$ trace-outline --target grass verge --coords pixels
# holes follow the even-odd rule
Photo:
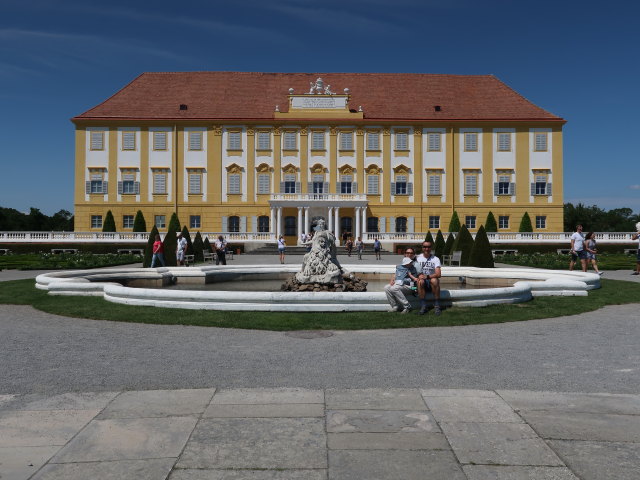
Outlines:
[[[0,304],[31,305],[35,308],[49,313],[73,317],[102,320],[171,325],[186,325],[282,331],[297,330],[344,330],[451,326],[511,322],[578,314],[598,309],[608,305],[640,303],[640,290],[634,282],[601,279],[601,289],[590,291],[588,297],[546,297],[519,304],[497,305],[479,308],[456,307],[445,310],[439,318],[431,314],[421,316],[414,313],[407,315],[379,312],[302,313],[288,312],[233,312],[173,309],[130,306],[110,303],[98,297],[51,296],[35,288],[33,279],[0,282]]]

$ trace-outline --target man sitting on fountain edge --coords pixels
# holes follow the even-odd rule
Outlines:
[[[428,241],[424,241],[422,245],[422,253],[417,257],[416,261],[418,265],[418,290],[421,307],[419,311],[419,315],[424,315],[429,309],[426,298],[426,293],[429,291],[433,292],[434,300],[434,315],[441,315],[440,301],[440,291],[441,263],[439,258],[431,253],[432,243]]]

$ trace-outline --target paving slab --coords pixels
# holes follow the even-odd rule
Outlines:
[[[523,411],[519,413],[544,439],[576,440],[622,442],[640,442],[640,416],[628,415],[594,414],[587,413],[549,412],[535,412]]]
[[[215,405],[222,404],[310,404],[324,403],[324,392],[321,390],[313,390],[298,388],[254,388],[250,389],[236,389],[218,390],[210,403]]]
[[[505,401],[499,398],[475,397],[432,397],[424,396],[425,400],[428,407],[431,411],[438,422],[493,422],[522,423],[522,420]]]
[[[272,417],[280,418],[317,417],[324,417],[325,412],[323,404],[275,404],[259,405],[255,404],[241,405],[212,404],[204,411],[203,418],[220,417],[218,418],[229,417],[249,418]]]
[[[422,480],[427,479],[466,480],[464,473],[453,455],[450,451],[435,450],[417,451],[371,451],[335,450],[329,452],[329,480]]]
[[[476,465],[466,465],[462,467],[469,480],[579,480],[568,468],[564,467],[517,466],[498,466]]]
[[[632,443],[550,440],[549,444],[572,470],[583,480],[600,480],[608,478],[618,480],[637,480],[640,476],[640,443]]]
[[[0,415],[0,447],[35,446],[41,446],[64,445],[92,419],[98,414],[100,410],[71,410],[67,411],[3,411]]]
[[[332,450],[451,450],[450,446],[445,436],[441,433],[328,433],[328,448]]]
[[[573,412],[588,413],[600,413],[636,415],[640,415],[640,395],[624,394],[611,394],[601,393],[595,394],[573,393],[540,392],[505,390],[501,390],[497,393],[516,410]]]
[[[191,416],[155,418],[137,418],[94,420],[84,429],[52,459],[51,463],[65,463],[95,461],[126,460],[172,457],[177,458],[181,452],[196,424],[198,418]]]
[[[533,430],[529,425],[513,423],[441,423],[441,427],[460,462],[464,464],[519,465],[566,466],[557,456]]]
[[[161,458],[159,459],[110,461],[57,464],[48,464],[31,480],[86,480],[90,479],[103,480],[165,480],[176,460],[171,458]]]
[[[327,409],[355,409],[359,410],[368,409],[397,410],[426,410],[427,408],[420,394],[419,390],[415,389],[330,389],[325,392],[326,402]]]
[[[326,480],[327,476],[326,470],[227,470],[211,470],[175,469],[170,476],[168,480]]]
[[[25,410],[32,411],[55,410],[102,410],[114,398],[118,395],[118,392],[73,392],[55,395],[30,394],[13,396],[14,398],[0,405],[0,410]]]
[[[323,418],[203,418],[198,424],[184,450],[178,464],[178,468],[193,469],[215,469],[228,468],[251,469],[314,469],[327,467],[326,438]]]
[[[2,409],[4,404],[11,402],[17,395],[0,395],[0,409]]]
[[[388,433],[411,432],[440,432],[440,429],[430,413],[426,411],[419,411],[415,412],[409,411],[375,410],[328,410],[327,415],[327,432],[338,433],[348,432],[357,433]]]
[[[0,448],[0,479],[17,480],[27,480],[53,456],[61,448],[57,446],[23,447],[6,447]]]
[[[420,389],[421,396],[432,397],[474,397],[497,398],[497,394],[495,392],[488,390],[466,389]]]
[[[154,417],[199,414],[203,413],[213,396],[216,389],[184,389],[180,390],[165,390],[133,391],[123,392],[114,399],[100,414],[99,419],[118,418],[131,418]]]

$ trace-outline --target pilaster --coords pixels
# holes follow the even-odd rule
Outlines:
[[[382,185],[382,204],[388,205],[391,203],[390,190],[390,183],[392,178],[391,161],[391,133],[389,127],[384,127],[382,136],[383,144],[383,174],[381,179]]]
[[[308,193],[307,185],[308,179],[308,161],[309,149],[308,149],[310,129],[306,126],[300,129],[300,174],[299,179],[301,183],[301,193]]]
[[[529,204],[530,190],[529,184],[530,172],[529,158],[530,154],[529,145],[529,129],[525,127],[516,127],[516,170],[515,174],[516,190],[516,203],[523,205]]]
[[[336,193],[337,182],[339,177],[337,169],[337,137],[338,133],[335,126],[331,126],[329,132],[329,175],[328,179],[329,183],[329,193]]]
[[[248,203],[255,204],[256,200],[255,193],[255,159],[255,131],[253,127],[250,127],[246,129],[247,135],[247,158],[246,177],[247,193],[246,198]]]
[[[221,204],[222,199],[222,183],[224,176],[222,170],[222,126],[215,125],[207,130],[208,147],[207,156],[207,198],[213,203]]]

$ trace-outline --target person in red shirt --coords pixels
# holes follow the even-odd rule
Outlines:
[[[165,266],[164,253],[163,244],[159,234],[156,234],[154,243],[153,244],[153,250],[152,248],[153,253],[151,265],[151,268],[155,268],[156,262],[157,260],[163,267]]]

